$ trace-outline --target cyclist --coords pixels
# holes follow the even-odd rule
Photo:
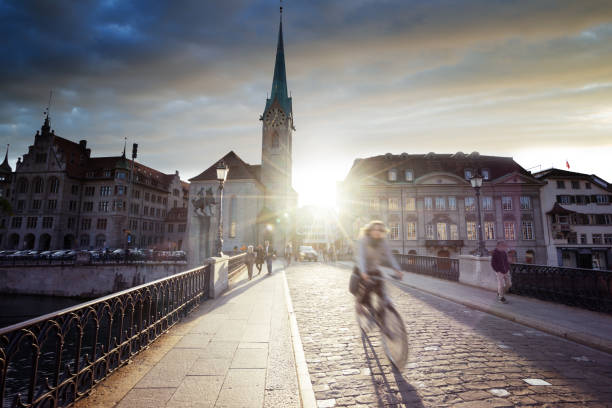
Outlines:
[[[383,265],[389,266],[395,270],[395,277],[399,280],[402,276],[401,268],[392,253],[387,242],[386,237],[388,231],[382,221],[371,221],[362,229],[357,249],[357,257],[356,262],[361,278],[360,289],[357,295],[357,313],[364,313],[364,308],[359,305],[372,309],[371,300],[371,292],[376,293],[381,300],[385,298],[381,272],[379,267]],[[380,322],[384,325],[384,314],[385,308],[383,307],[379,310],[375,311]]]

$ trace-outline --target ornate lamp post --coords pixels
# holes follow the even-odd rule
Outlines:
[[[216,166],[217,178],[219,182],[219,209],[218,213],[219,215],[219,219],[218,234],[216,244],[216,252],[217,256],[222,256],[223,236],[223,194],[224,182],[226,181],[229,170],[229,168],[223,161],[219,161]]]
[[[478,217],[478,244],[477,255],[481,257],[486,255],[486,250],[483,237],[482,220],[481,208],[480,199],[480,189],[482,185],[483,179],[480,174],[475,174],[470,180],[472,186],[476,192],[476,198]]]

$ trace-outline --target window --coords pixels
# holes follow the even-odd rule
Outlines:
[[[143,209],[143,215],[148,216],[149,212],[149,208],[148,206],[144,206]]]
[[[466,222],[467,238],[469,240],[477,240],[477,233],[476,222],[470,221]]]
[[[57,200],[53,199],[54,200],[48,200],[48,209],[51,210],[56,209],[57,207]]]
[[[607,244],[612,244],[612,234],[605,234],[603,235],[604,243]]]
[[[123,211],[125,207],[125,202],[120,200],[114,200],[113,203],[113,210],[116,211]]]
[[[406,210],[407,211],[415,211],[416,209],[416,201],[414,197],[407,197],[405,202]]]
[[[98,211],[103,212],[108,212],[109,210],[109,202],[107,201],[101,201],[100,203],[99,201],[99,206]]]
[[[48,229],[52,228],[53,224],[53,217],[43,217],[42,220],[42,226],[44,229]]]
[[[150,199],[152,203],[155,203],[156,199],[156,195],[155,194],[151,194]]]
[[[32,209],[35,210],[39,210],[41,207],[42,200],[33,200],[32,203]]]
[[[465,169],[464,172],[464,176],[466,180],[470,180],[472,178],[473,174],[472,170],[470,169]]]
[[[580,234],[580,243],[583,244],[587,244],[587,234]]]
[[[571,185],[572,189],[580,189],[580,182],[578,181],[571,181]]]
[[[77,201],[71,200],[69,203],[69,211],[76,211],[77,209]]]
[[[179,195],[179,190],[177,189],[173,189],[173,196],[178,197]]]
[[[369,203],[369,209],[372,211],[379,211],[379,202],[378,198],[370,198]]]
[[[125,186],[120,185],[116,186],[116,194],[119,195],[125,195],[127,193],[127,189],[126,186]]]
[[[178,228],[178,232],[181,233],[185,232],[186,230],[186,224],[179,224]]]
[[[585,182],[585,189],[591,189],[591,183],[589,182]]]
[[[399,240],[400,238],[400,224],[398,223],[391,223],[390,226],[390,234],[389,236],[391,240]]]
[[[456,224],[450,224],[449,228],[450,230],[450,239],[453,240],[459,240],[458,227]]]
[[[138,190],[134,190],[133,193],[134,198],[135,198],[139,199],[140,197],[140,191]]]
[[[475,211],[475,198],[473,197],[465,197],[464,201],[465,205],[465,210],[468,211]]]
[[[489,169],[483,169],[482,168],[481,173],[483,180],[489,180],[490,178],[490,174]]]
[[[565,182],[562,180],[557,180],[556,183],[557,188],[560,189],[565,189]]]
[[[18,192],[21,193],[27,193],[28,187],[28,181],[25,179],[20,179],[18,183]]]
[[[609,196],[607,195],[596,195],[596,200],[597,204],[609,204]]]
[[[83,212],[89,212],[93,211],[93,202],[84,202],[83,205]]]
[[[531,197],[527,196],[521,196],[520,199],[520,209],[523,210],[531,210],[532,206],[531,199]]]
[[[18,211],[22,211],[25,207],[25,201],[23,200],[18,200],[17,205],[17,209]]]
[[[111,187],[109,186],[101,186],[100,189],[100,196],[110,196],[111,194]]]
[[[446,208],[446,201],[445,197],[436,197],[435,205],[437,210],[445,210]]]
[[[397,181],[397,170],[393,169],[392,169],[388,171],[388,181]]]
[[[502,197],[502,209],[505,211],[511,211],[513,206],[512,203],[512,197],[509,197],[505,196],[507,197]]]
[[[40,178],[36,178],[34,181],[34,193],[41,193],[44,191],[44,187],[43,180]]]
[[[430,240],[434,240],[435,238],[434,224],[428,224],[424,227],[426,227],[426,239]]]
[[[22,225],[22,218],[20,217],[13,217],[11,221],[11,228],[19,229]]]
[[[448,206],[449,210],[456,210],[456,197],[452,196],[451,196],[449,197],[448,198]]]
[[[132,204],[132,207],[131,212],[134,214],[138,214],[139,212],[139,204]]]
[[[436,227],[438,240],[447,240],[448,238],[447,231],[447,227],[446,223],[437,223]]]
[[[557,201],[561,204],[571,204],[571,200],[572,196],[566,195],[561,195],[557,196]]]
[[[95,187],[93,186],[86,186],[84,190],[84,195],[87,196],[93,196],[95,193]]]
[[[161,215],[160,209],[158,207],[156,210],[156,217],[160,217]]]
[[[515,228],[515,224],[514,222],[510,222],[506,221],[508,222],[504,222],[504,239],[507,240],[515,240],[516,238]]]
[[[170,224],[172,223],[168,224],[168,233],[173,233],[174,231],[174,224]]]
[[[93,171],[89,171],[86,173],[86,177],[88,178],[92,178],[94,177],[94,173]]]
[[[602,238],[602,234],[599,233],[595,234],[596,233],[592,234],[592,243],[595,244],[601,244],[603,243]]]
[[[69,229],[73,229],[75,225],[75,218],[71,217],[67,219],[67,228]]]
[[[532,240],[534,239],[533,222],[531,221],[522,221],[522,236],[523,240]]]
[[[495,223],[490,221],[486,221],[485,223],[484,221],[484,229],[485,239],[488,240],[495,240]]]
[[[151,200],[150,199],[150,194],[147,192],[145,192],[144,196],[144,200],[147,201]]]
[[[492,197],[482,197],[482,206],[483,210],[488,211],[492,211],[493,209],[493,201]]]
[[[168,201],[166,197],[164,197],[162,201],[162,203],[165,207],[166,206]]]
[[[399,198],[389,198],[388,201],[388,207],[389,211],[399,211],[400,209],[400,202]]]
[[[78,195],[79,191],[79,186],[77,185],[72,185],[71,188],[71,194],[76,195]]]
[[[49,192],[52,193],[58,193],[60,184],[60,180],[54,177],[50,179],[50,188]]]
[[[111,177],[112,172],[109,170],[104,170],[103,173],[103,177]]]
[[[97,218],[97,226],[96,226],[98,230],[105,230],[107,226],[107,220],[103,218],[99,218],[98,220]]]
[[[106,239],[104,235],[100,235],[96,236],[96,247],[101,248],[105,247],[106,243]]]
[[[414,180],[414,175],[413,170],[409,169],[407,170],[405,170],[405,180],[410,182]]]
[[[416,223],[414,222],[409,222],[407,223],[406,224],[406,239],[409,240],[416,240],[417,238],[416,227]]]
[[[122,180],[126,179],[126,174],[127,173],[123,172],[120,171],[116,173],[116,178]]]
[[[37,224],[37,217],[28,217],[27,220],[27,225],[26,225],[28,229],[32,229],[36,228]]]
[[[178,203],[177,200],[174,200],[173,204],[173,208],[177,208]]]
[[[87,218],[83,218],[81,222],[81,229],[84,230],[90,230],[91,228],[91,219]]]
[[[427,210],[431,210],[433,207],[433,202],[431,197],[425,197],[424,200],[424,208]]]

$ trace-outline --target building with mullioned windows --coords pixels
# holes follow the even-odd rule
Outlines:
[[[339,184],[338,193],[341,219],[348,243],[357,239],[360,228],[370,220],[379,219],[385,222],[389,229],[388,237],[392,250],[397,253],[449,257],[473,253],[478,247],[478,218],[475,191],[469,180],[478,172],[484,179],[481,191],[482,230],[487,249],[492,250],[500,239],[509,243],[511,258],[517,262],[534,263],[546,263],[546,251],[539,190],[543,184],[510,157],[485,156],[475,152],[468,154],[460,152],[455,154],[389,154],[361,159],[356,159],[345,180]]]
[[[13,216],[5,216],[5,228],[0,236],[0,246],[5,249],[62,249],[117,248],[131,247],[167,249],[180,249],[186,229],[186,212],[175,209],[187,207],[189,184],[180,180],[178,171],[172,174],[166,174],[126,158],[125,149],[122,155],[107,157],[92,157],[86,139],[76,143],[56,135],[50,126],[50,120],[47,115],[41,130],[36,133],[34,143],[18,161],[14,173],[4,171],[4,163],[0,168],[2,176],[11,180],[7,187],[2,183],[3,195],[9,199],[13,210]]]

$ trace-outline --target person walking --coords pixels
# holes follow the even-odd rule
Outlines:
[[[253,272],[253,267],[256,257],[256,255],[254,251],[254,247],[250,244],[247,248],[247,251],[245,257],[245,263],[247,267],[249,280],[253,279],[252,278]]]
[[[255,263],[256,267],[258,270],[258,275],[261,273],[264,261],[264,249],[262,245],[258,245],[257,249],[256,250],[256,258]]]
[[[497,292],[498,296],[498,301],[505,303],[507,302],[504,295],[511,285],[511,277],[509,272],[510,268],[507,253],[507,247],[505,241],[499,241],[492,253],[491,260],[491,265],[496,274],[498,286]]]
[[[275,251],[268,240],[266,240],[264,246],[264,256],[266,263],[268,274],[272,274],[272,268],[273,260],[274,260],[276,256],[276,252]]]
[[[290,267],[291,262],[292,254],[293,256],[293,251],[291,242],[288,242],[285,248],[285,254],[284,254],[287,268],[289,265]]]

